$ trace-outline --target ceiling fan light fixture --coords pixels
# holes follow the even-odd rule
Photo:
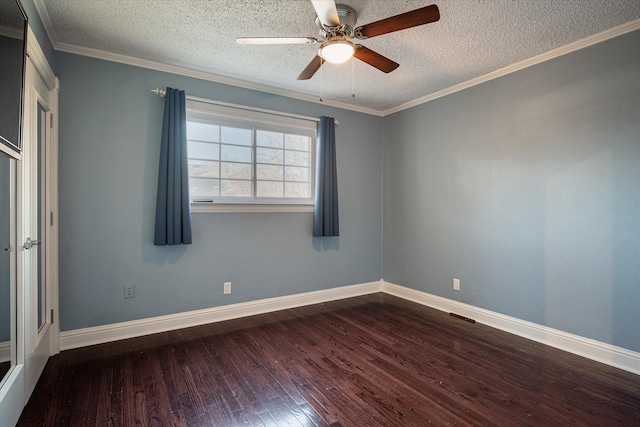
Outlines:
[[[342,64],[351,58],[355,52],[355,48],[354,44],[346,40],[330,40],[323,43],[319,51],[319,54],[325,61],[336,64]]]

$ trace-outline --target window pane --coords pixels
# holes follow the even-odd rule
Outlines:
[[[285,181],[296,181],[309,182],[309,169],[301,167],[294,167],[287,166],[285,169]]]
[[[211,161],[189,160],[189,176],[197,178],[215,178],[219,177],[219,162],[215,161]]]
[[[219,160],[219,144],[211,143],[207,143],[197,142],[189,140],[187,148],[189,158],[205,159],[210,160]]]
[[[221,197],[251,197],[251,182],[249,181],[222,180],[221,181]]]
[[[285,182],[285,198],[310,198],[310,183],[293,183]]]
[[[188,169],[191,200],[195,202],[248,203],[272,203],[276,204],[299,203],[311,203],[314,192],[312,181],[314,181],[315,132],[308,122],[291,119],[283,121],[276,117],[272,121],[268,114],[261,112],[252,112],[220,106],[194,105],[190,100],[187,104],[188,121],[187,126]]]
[[[266,147],[275,148],[283,148],[283,140],[284,134],[282,133],[259,130],[257,133],[257,145]]]
[[[264,148],[256,148],[256,161],[259,163],[283,164],[283,158],[284,154],[283,150]]]
[[[231,163],[221,162],[221,174],[222,178],[245,179],[251,179],[251,164],[235,163]]]
[[[258,181],[257,184],[257,197],[264,197],[283,198],[283,182],[272,182]]]
[[[222,145],[221,153],[222,160],[238,162],[251,163],[251,147],[242,147],[234,146]]]
[[[190,195],[192,200],[209,199],[219,196],[219,191],[220,187],[218,179],[194,178],[189,179],[189,185]]]
[[[251,146],[252,132],[250,129],[228,127],[224,126],[221,130],[222,143],[231,144]]]
[[[193,140],[213,142],[220,142],[218,141],[220,127],[216,125],[207,124],[195,122],[187,122],[187,133],[188,139]]]
[[[284,177],[283,170],[283,166],[267,165],[256,165],[257,180],[278,180],[282,181]]]
[[[310,151],[310,146],[311,138],[307,136],[286,134],[284,138],[285,144],[285,148],[288,149],[298,150],[305,151]]]
[[[309,153],[296,151],[285,151],[285,164],[289,165],[304,166],[309,166]]]

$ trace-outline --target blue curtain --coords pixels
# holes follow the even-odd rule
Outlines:
[[[338,192],[337,183],[336,153],[335,138],[335,127],[334,118],[322,116],[317,127],[317,155],[315,208],[314,213],[313,236],[319,237],[324,236],[339,236]]]
[[[186,107],[185,92],[167,87],[165,97],[164,115],[162,132],[156,205],[154,245],[169,245],[192,244],[191,214],[189,198],[186,129]]]

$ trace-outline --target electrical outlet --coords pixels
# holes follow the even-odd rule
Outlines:
[[[224,282],[224,294],[231,294],[231,282]]]
[[[124,298],[131,298],[135,297],[135,285],[133,284],[127,284],[125,285],[124,286]]]
[[[453,289],[459,291],[460,291],[460,280],[455,278],[453,280]]]

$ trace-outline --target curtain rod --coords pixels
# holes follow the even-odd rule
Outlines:
[[[265,109],[220,101],[186,95],[187,100],[221,106],[251,111],[264,113],[286,117],[295,118],[309,121],[320,122],[319,118],[294,114],[280,111]],[[166,90],[158,88],[150,90],[161,97],[165,96]],[[335,125],[338,126],[339,122],[335,119]]]

